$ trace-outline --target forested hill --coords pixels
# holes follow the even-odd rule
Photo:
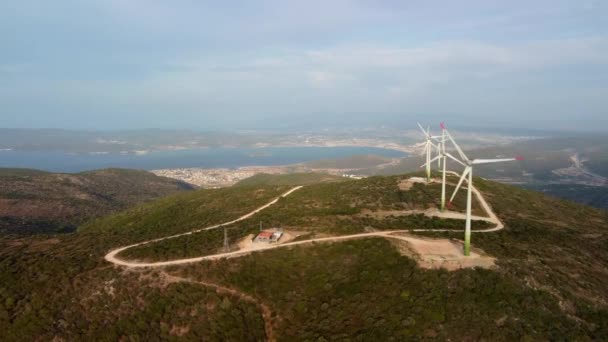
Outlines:
[[[0,232],[4,233],[25,234],[45,232],[59,232],[72,231],[80,224],[91,218],[102,216],[147,201],[194,188],[187,183],[155,175],[145,171],[121,169],[106,169],[75,174],[51,173],[38,170],[22,169],[0,169]]]
[[[9,237],[0,235],[0,340],[159,340],[266,341],[265,323],[269,322],[278,341],[461,340],[513,341],[518,340],[608,340],[608,225],[606,212],[518,188],[477,178],[473,181],[505,225],[505,229],[487,233],[473,233],[472,245],[496,259],[496,268],[451,270],[420,268],[415,259],[402,252],[406,247],[380,237],[330,243],[318,243],[258,252],[240,257],[169,267],[130,269],[110,265],[104,258],[110,250],[138,242],[186,232],[233,220],[288,191],[285,177],[264,176],[264,185],[243,185],[231,188],[198,190],[166,197],[88,222],[75,233],[50,236]],[[381,230],[448,227],[460,231],[420,234],[430,237],[462,239],[463,220],[432,218],[421,215],[398,215],[403,211],[436,208],[441,185],[416,183],[409,187],[399,186],[412,175],[401,175],[307,185],[250,218],[226,226],[231,243],[257,229],[259,224],[280,224],[285,230],[316,236],[334,236]],[[134,248],[128,257],[158,260],[198,256],[223,250],[223,230],[209,230]],[[455,210],[463,210],[464,192],[454,200]],[[272,314],[265,316],[257,303],[262,303]],[[232,289],[231,293],[206,284]],[[474,202],[474,213],[480,209]]]

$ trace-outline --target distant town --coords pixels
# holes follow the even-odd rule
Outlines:
[[[280,166],[262,166],[242,167],[234,169],[220,168],[213,169],[197,168],[178,168],[154,170],[150,171],[157,175],[180,180],[197,186],[203,188],[218,188],[232,186],[240,181],[260,173],[273,174],[282,174],[296,172],[323,172],[344,177],[355,179],[360,179],[365,176],[349,173],[350,169],[319,169],[307,167],[301,164],[296,165]]]
[[[287,167],[244,167],[235,169],[219,168],[215,169],[193,168],[181,168],[154,170],[152,172],[157,175],[177,179],[204,188],[217,188],[231,186],[242,180],[259,173],[279,174],[288,173]]]

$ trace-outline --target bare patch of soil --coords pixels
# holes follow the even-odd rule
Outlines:
[[[473,248],[469,256],[465,256],[463,252],[463,244],[457,241],[445,239],[428,239],[416,237],[406,234],[401,234],[397,235],[389,235],[386,237],[398,239],[396,246],[400,253],[416,260],[421,268],[436,269],[442,268],[451,271],[466,268],[494,268],[496,259],[487,255],[481,249]]]

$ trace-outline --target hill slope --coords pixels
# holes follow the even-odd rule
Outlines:
[[[186,183],[158,176],[144,171],[120,169],[110,169],[93,171],[76,174],[62,174],[24,169],[0,169],[0,232],[17,233],[21,234],[60,231],[69,231],[88,219],[105,215],[146,201],[193,188]]]
[[[608,228],[606,212],[476,178],[475,182],[507,227],[499,232],[473,235],[473,245],[498,258],[495,270],[473,269],[454,271],[420,269],[415,261],[401,253],[407,247],[379,238],[327,244],[317,244],[256,253],[239,258],[203,262],[184,266],[124,272],[122,268],[111,267],[102,259],[108,250],[119,246],[233,220],[284,191],[284,187],[268,185],[197,191],[179,194],[91,222],[76,233],[52,237],[0,238],[0,339],[37,339],[94,340],[108,336],[112,339],[171,339],[179,336],[190,339],[259,340],[265,337],[280,340],[329,340],[350,338],[354,340],[427,339],[477,340],[602,339],[608,338],[608,293],[604,285],[608,280]],[[231,228],[232,233],[257,227],[259,219],[310,233],[338,235],[358,231],[420,225],[462,227],[462,222],[395,216],[399,210],[436,206],[437,185],[417,184],[409,188],[399,186],[405,175],[306,186],[261,212]],[[188,239],[170,242],[180,249],[203,254],[221,246],[222,237],[192,234]],[[462,238],[460,233],[428,233],[424,235]]]

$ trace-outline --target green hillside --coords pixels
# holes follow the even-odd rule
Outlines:
[[[0,232],[19,234],[71,231],[87,220],[121,210],[133,205],[186,190],[191,190],[192,186],[176,180],[158,176],[145,171],[121,169],[106,169],[74,174],[52,173],[37,170],[23,169],[0,169]]]
[[[351,234],[364,232],[370,230],[384,230],[426,228],[449,228],[458,229],[462,227],[462,220],[430,218],[422,214],[399,216],[400,212],[406,210],[422,210],[439,207],[440,184],[428,185],[416,184],[408,191],[400,191],[397,184],[407,177],[395,176],[393,177],[374,177],[362,180],[350,180],[337,183],[320,183],[307,186],[282,199],[275,205],[261,212],[250,219],[227,226],[229,239],[234,242],[258,231],[260,220],[265,225],[308,232],[310,236],[321,234]],[[121,253],[121,257],[151,261],[156,261],[212,254],[221,250],[223,246],[223,231],[209,231],[198,234],[184,236],[134,248]],[[453,210],[462,210],[465,206],[465,196],[459,196],[455,199]],[[489,224],[482,221],[474,221],[473,229],[489,228]],[[286,176],[267,176],[267,180],[275,179],[280,184]],[[483,215],[483,213],[474,200],[474,214]],[[133,220],[148,220],[147,215],[138,214]],[[155,206],[155,215],[161,212],[170,213],[159,206]],[[448,186],[448,192],[452,191],[454,187]]]
[[[486,270],[466,270],[454,272],[422,270],[412,260],[399,254],[389,241],[377,238],[332,244],[322,244],[311,247],[298,247],[286,252],[277,250],[214,263],[197,264],[173,271],[185,276],[215,281],[236,286],[249,293],[254,293],[276,310],[279,341],[325,341],[349,339],[355,341],[420,340],[491,340],[496,341],[564,339],[588,336],[589,332],[561,311],[557,301],[548,292],[527,286],[514,275]]]
[[[203,189],[171,196],[92,221],[80,227],[79,231],[89,236],[99,235],[108,237],[113,245],[128,244],[148,239],[177,234],[231,220],[239,217],[274,199],[289,189],[288,186],[244,186],[236,188]]]
[[[192,340],[263,340],[268,331],[265,322],[271,321],[272,336],[281,341],[365,340],[605,340],[608,336],[608,272],[608,217],[606,212],[513,187],[475,178],[475,182],[507,227],[503,231],[473,235],[473,245],[498,258],[495,270],[473,269],[454,271],[420,269],[411,258],[402,255],[399,243],[377,238],[305,246],[255,253],[244,257],[161,268],[129,270],[112,266],[102,258],[110,249],[144,240],[165,236],[235,219],[291,188],[284,185],[242,186],[177,194],[90,222],[73,234],[24,237],[0,237],[0,340],[172,340],[180,336]],[[407,175],[307,185],[269,208],[230,227],[232,239],[256,227],[259,221],[316,234],[349,234],[353,232],[400,228],[439,227],[462,228],[462,221],[433,219],[417,215],[399,216],[397,211],[436,207],[439,185],[415,184],[407,190],[398,188]],[[129,250],[126,256],[159,259],[210,254],[222,245],[223,233],[188,234],[186,240],[172,239],[169,245]],[[178,283],[171,275],[221,286],[235,292],[222,291],[194,283]],[[424,233],[433,236],[462,238],[462,233]],[[268,318],[255,303],[261,303],[273,312]],[[463,197],[456,199],[456,208],[462,208]]]

